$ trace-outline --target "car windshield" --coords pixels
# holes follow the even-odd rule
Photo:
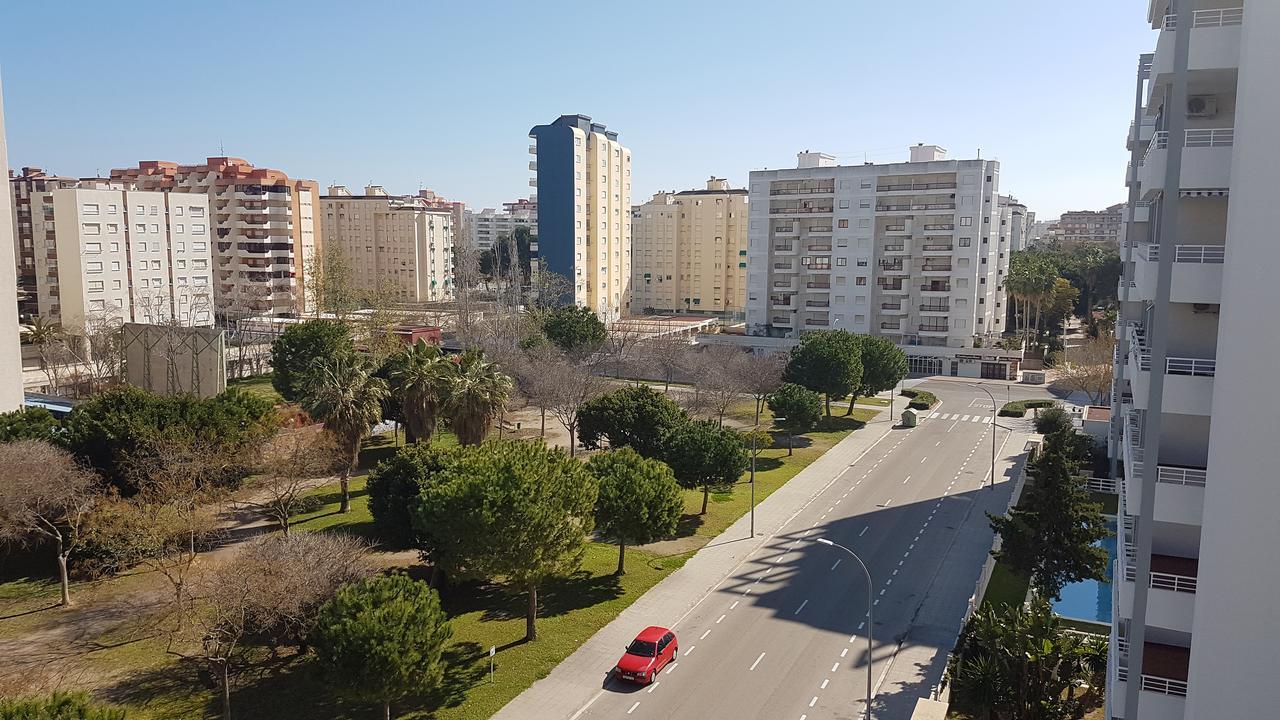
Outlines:
[[[656,653],[656,646],[653,642],[638,640],[634,640],[626,650],[628,654],[647,657],[653,657]]]

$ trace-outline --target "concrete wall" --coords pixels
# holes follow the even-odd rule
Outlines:
[[[17,284],[14,253],[9,249],[14,247],[13,211],[11,205],[11,194],[6,187],[0,194],[0,287],[7,290],[0,293],[0,412],[17,409],[23,401],[21,356],[17,321],[18,317],[16,293],[12,290]],[[0,178],[8,178],[8,159],[4,123],[3,86],[0,82]]]

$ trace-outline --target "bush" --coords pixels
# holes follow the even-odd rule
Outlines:
[[[60,423],[48,410],[39,407],[17,409],[10,412],[0,413],[0,442],[10,442],[20,440],[44,440],[53,443]]]
[[[1052,399],[1033,399],[1008,402],[1000,409],[998,415],[1005,417],[1024,417],[1027,409],[1032,408],[1043,408],[1050,407],[1056,404]]]
[[[369,506],[377,536],[388,546],[399,548],[414,547],[424,540],[415,529],[412,520],[412,510],[416,505],[422,491],[445,466],[448,451],[433,448],[424,443],[415,443],[401,448],[391,457],[379,463],[369,476],[366,487],[369,497]]]
[[[0,720],[125,720],[126,714],[124,710],[91,702],[88,695],[84,693],[74,693],[56,692],[49,696],[0,700]]]
[[[927,391],[915,389],[903,389],[900,394],[911,399],[907,407],[917,410],[926,410],[937,404],[938,400],[936,396],[932,393]]]
[[[1071,416],[1062,405],[1055,403],[1039,412],[1034,421],[1036,432],[1046,435],[1061,432],[1074,432],[1074,425]]]

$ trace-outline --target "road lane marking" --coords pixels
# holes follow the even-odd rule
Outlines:
[[[921,459],[920,463],[922,464],[927,460],[927,456],[923,456]]]
[[[878,598],[874,601],[873,605],[876,606],[878,606],[880,602],[880,599]]]
[[[827,513],[829,513],[833,511],[834,510],[834,506],[828,508]],[[804,534],[806,535],[809,533],[807,532]]]
[[[683,655],[686,656],[692,653],[696,647],[696,644],[695,646],[691,646],[687,649]]]
[[[879,594],[881,596],[883,596],[884,595],[886,591],[885,588],[882,588]]]
[[[632,714],[636,708],[640,705],[640,701],[636,701],[627,712],[627,714]]]
[[[940,414],[938,412],[934,412],[928,417],[931,419],[937,418]]]
[[[851,635],[848,640],[849,643],[854,643],[857,639],[857,635]]]
[[[839,667],[839,663],[837,662],[838,663],[834,663],[832,667],[831,672],[835,672],[837,671]]]
[[[859,533],[859,537],[861,537],[866,533],[869,528],[869,526],[867,526]]]
[[[893,578],[891,577],[886,580],[886,585],[891,585],[893,580]],[[882,589],[882,593],[883,595],[883,591]]]
[[[985,425],[986,424],[989,424],[993,422],[993,418],[989,417],[984,417],[983,421]]]
[[[738,605],[740,601],[733,601],[735,602],[731,605],[730,610],[735,609]]]
[[[893,501],[892,497],[884,502],[882,506],[886,508],[889,507]]]
[[[843,648],[840,656],[842,658],[846,657],[848,652],[848,648],[844,649]]]
[[[896,576],[898,574],[899,570],[895,568],[892,572],[892,576]],[[901,563],[902,562],[898,563],[901,564]]]
[[[910,474],[909,476],[908,474],[904,480],[903,480],[902,484],[906,484],[911,478]]]
[[[818,696],[814,696],[811,700],[809,704],[810,708],[814,707],[818,699]]]
[[[678,666],[678,662],[673,662],[666,668],[665,673],[669,674],[674,671],[674,669]]]
[[[831,566],[830,570],[835,570],[836,567],[842,562],[842,558],[838,558],[835,563]]]
[[[961,419],[961,421],[967,421],[970,419],[970,415],[964,415]]]
[[[749,671],[754,671],[765,655],[767,653],[762,652],[756,659],[752,664],[749,669]]]
[[[707,629],[700,637],[700,641],[704,639],[708,636],[711,631],[711,629]]]
[[[718,624],[725,619],[726,616],[727,615],[723,614],[717,619],[716,624]]]
[[[825,690],[829,683],[829,678],[824,678],[820,686],[820,690]]]
[[[936,447],[940,446],[941,441],[937,441],[935,444],[935,448]]]
[[[654,681],[649,687],[646,691],[648,693],[652,693],[657,687],[661,681]]]
[[[860,621],[858,628],[856,629],[861,630],[865,625],[865,621],[861,622]]]
[[[807,530],[803,533],[802,537],[804,537],[808,535],[812,532],[812,529],[808,530]],[[827,511],[830,512],[830,509]]]
[[[793,613],[793,615],[798,615],[804,608],[807,604],[808,600],[806,598],[801,604]]]

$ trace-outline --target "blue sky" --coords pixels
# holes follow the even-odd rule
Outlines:
[[[150,158],[190,163],[224,152],[325,184],[379,183],[396,193],[428,187],[473,206],[490,206],[528,194],[528,128],[567,113],[584,113],[616,130],[633,153],[633,203],[658,190],[699,187],[713,173],[743,187],[750,169],[793,166],[797,150],[823,150],[851,163],[904,161],[908,144],[939,143],[955,157],[991,156],[1002,161],[1002,192],[1012,192],[1043,218],[1071,209],[1099,208],[1124,199],[1125,134],[1131,115],[1136,57],[1155,46],[1154,32],[1144,25],[1146,0],[899,0],[895,2],[554,2],[228,2],[22,3],[6,7],[1,53],[11,166],[36,165],[65,175],[90,175]]]

